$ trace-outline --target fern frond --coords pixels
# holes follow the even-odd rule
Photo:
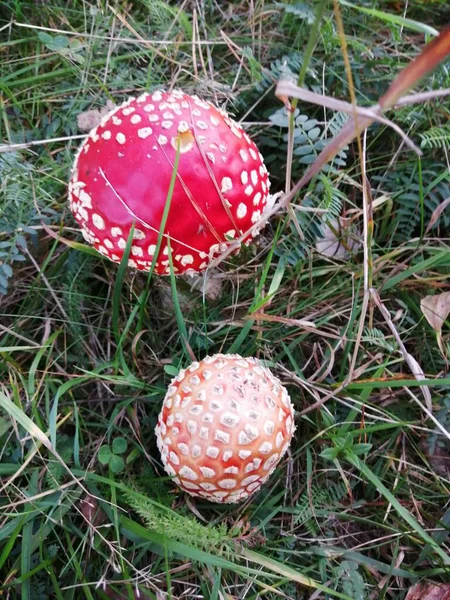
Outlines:
[[[450,123],[442,126],[435,126],[431,128],[427,131],[419,134],[421,138],[421,148],[431,148],[440,149],[450,146]]]
[[[155,532],[213,554],[228,557],[232,555],[232,548],[227,528],[221,524],[216,526],[208,525],[203,525],[193,518],[181,515],[157,505],[141,495],[130,492],[124,492],[127,502],[143,520],[148,528]]]
[[[336,509],[342,500],[348,493],[345,485],[342,481],[325,488],[316,486],[312,486],[310,491],[303,493],[299,498],[295,507],[295,521],[296,526],[302,526],[306,528],[310,535],[317,535],[317,530],[315,523],[315,516],[320,511]]]

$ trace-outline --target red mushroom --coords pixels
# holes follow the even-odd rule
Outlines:
[[[199,496],[214,502],[231,503],[244,500],[256,491],[269,477],[287,450],[295,429],[293,408],[287,391],[276,377],[256,359],[232,355],[215,354],[192,364],[172,381],[164,400],[156,429],[157,441],[165,469],[182,489],[194,496]]]
[[[206,269],[210,261],[224,251],[231,242],[258,222],[269,197],[270,180],[262,157],[254,143],[239,125],[228,116],[226,112],[197,97],[176,90],[171,92],[158,91],[132,98],[106,115],[83,143],[76,157],[69,185],[70,208],[86,240],[105,256],[120,263],[133,222],[135,228],[128,265],[141,270],[149,270],[155,255],[158,236],[178,149],[180,154],[176,181],[162,242],[155,266],[156,273],[170,274],[168,240],[169,236],[174,273],[194,273]]]

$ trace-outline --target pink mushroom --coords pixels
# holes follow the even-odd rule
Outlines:
[[[276,377],[256,359],[232,355],[217,354],[193,363],[172,381],[164,400],[156,429],[157,441],[165,469],[178,485],[189,494],[220,503],[231,503],[244,500],[257,491],[269,477],[289,447],[295,429],[293,408],[287,391]]]
[[[262,155],[244,130],[222,110],[199,98],[174,89],[171,93],[158,91],[132,98],[106,115],[98,127],[92,130],[82,145],[76,157],[69,185],[70,208],[83,233],[84,238],[106,257],[120,263],[133,222],[135,227],[129,262],[129,266],[145,271],[150,270],[154,258],[156,273],[170,274],[168,237],[170,241],[174,272],[180,274],[202,271],[238,237],[258,222],[269,198],[270,183]],[[155,258],[158,235],[178,150],[179,161],[175,186],[159,254]]]

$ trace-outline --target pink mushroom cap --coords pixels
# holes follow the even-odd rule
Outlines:
[[[256,359],[232,355],[215,354],[193,363],[173,380],[167,391],[156,429],[158,447],[166,471],[183,490],[193,496],[198,496],[217,503],[232,503],[244,500],[256,492],[269,477],[288,449],[295,429],[294,410],[287,391],[273,374]]]

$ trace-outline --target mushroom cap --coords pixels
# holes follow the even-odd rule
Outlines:
[[[242,501],[257,491],[268,478],[287,450],[295,429],[293,408],[287,391],[275,376],[255,358],[246,358],[233,354],[227,355],[217,354],[205,358],[200,362],[194,362],[173,379],[165,397],[156,428],[157,442],[166,471],[182,489],[193,496],[198,496],[219,503],[232,503]]]
[[[174,272],[179,274],[199,272],[207,268],[210,261],[226,250],[227,246],[258,222],[269,198],[270,180],[262,157],[254,143],[239,125],[228,116],[226,112],[197,97],[176,90],[171,92],[156,91],[132,98],[106,115],[98,126],[92,130],[81,146],[75,160],[69,184],[70,208],[83,233],[84,238],[106,257],[115,262],[121,261],[133,222],[135,226],[129,261],[129,266],[146,271],[150,270],[156,250],[157,240],[178,150],[179,160],[175,185],[159,254],[156,258],[155,271],[162,275],[170,273],[168,238],[169,236]],[[255,232],[243,240],[248,243]]]

